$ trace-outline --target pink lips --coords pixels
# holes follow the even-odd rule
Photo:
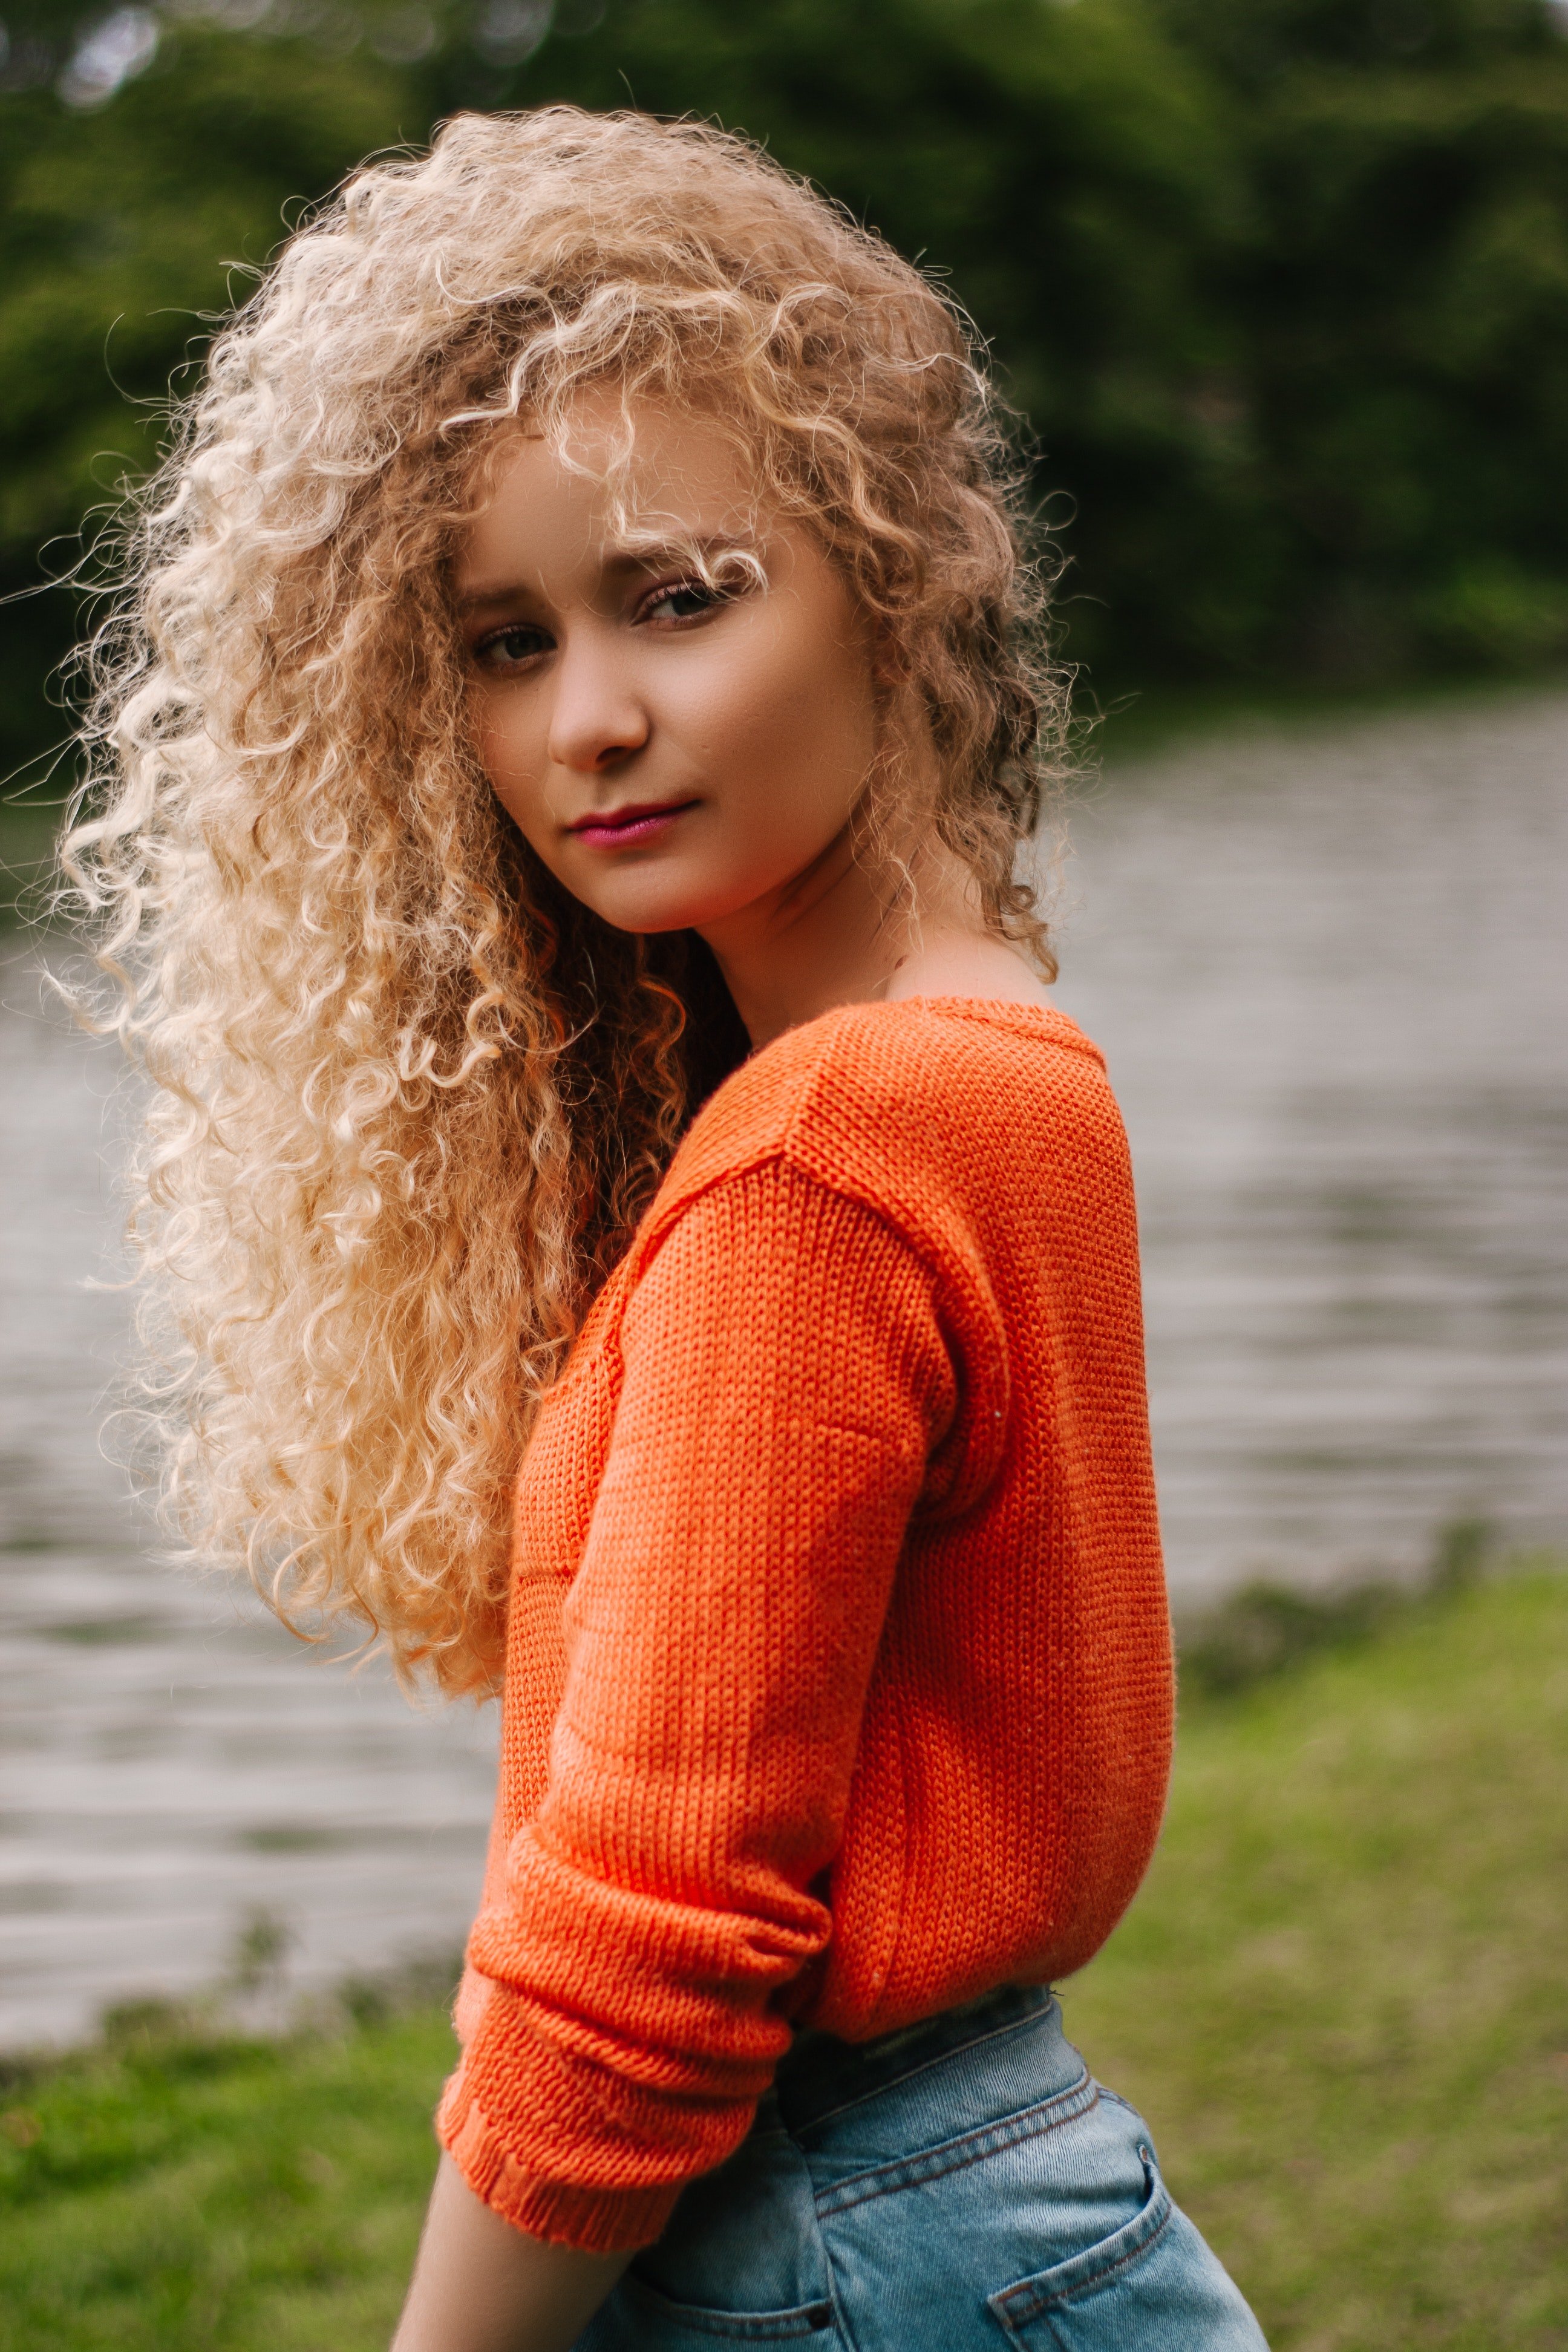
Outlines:
[[[617,847],[651,839],[696,803],[690,801],[658,804],[635,804],[581,820],[570,828],[574,837],[593,847]]]

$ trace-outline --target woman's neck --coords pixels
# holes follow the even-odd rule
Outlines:
[[[987,930],[963,871],[937,852],[924,851],[899,888],[886,870],[859,856],[847,830],[800,877],[733,915],[699,929],[712,950],[754,1046],[762,1046],[784,1031],[845,1003],[930,995],[973,995],[1029,1003],[1049,1003],[1048,992],[1019,952]]]

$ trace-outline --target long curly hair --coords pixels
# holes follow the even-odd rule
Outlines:
[[[742,140],[703,124],[555,108],[452,120],[425,155],[367,163],[296,236],[212,343],[200,388],[174,412],[169,457],[119,527],[113,608],[89,647],[88,777],[63,860],[108,984],[95,1005],[153,1081],[132,1181],[148,1410],[166,1510],[195,1557],[242,1566],[296,1631],[356,1619],[406,1677],[422,1669],[447,1692],[491,1688],[502,1654],[508,1490],[536,1406],[700,1100],[746,1050],[731,1004],[700,940],[618,934],[559,889],[500,811],[474,751],[448,580],[503,419],[559,436],[585,386],[697,405],[743,440],[762,499],[814,530],[872,621],[888,707],[914,698],[938,751],[917,817],[967,864],[992,927],[1054,970],[1032,891],[1015,870],[1062,752],[1063,690],[1041,647],[1042,572],[1021,555],[1019,475],[984,368],[952,301],[883,242]],[[887,761],[879,790],[910,793],[913,764]]]

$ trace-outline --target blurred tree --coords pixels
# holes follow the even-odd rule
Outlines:
[[[1103,690],[1157,677],[1394,677],[1452,663],[1516,667],[1568,651],[1568,57],[1550,0],[177,0],[105,11],[49,0],[0,0],[8,37],[0,92],[0,586],[34,580],[40,541],[64,533],[153,449],[163,388],[229,289],[225,264],[264,260],[292,202],[316,198],[364,151],[426,130],[453,107],[532,104],[553,97],[710,114],[750,131],[949,278],[988,336],[1037,443],[1040,493],[1071,562],[1063,590],[1068,646]],[[0,735],[14,760],[48,729],[37,682],[70,633],[65,597],[7,606],[0,676]]]
[[[59,38],[63,20],[51,13],[36,33],[12,10],[8,67],[31,85],[0,94],[0,591],[14,598],[75,562],[83,516],[110,501],[118,483],[153,460],[170,379],[203,343],[211,317],[235,294],[283,235],[286,200],[322,193],[360,153],[426,126],[400,73],[374,59],[355,58],[352,68],[308,43],[244,40],[214,26],[185,25],[102,103],[68,102],[58,85],[80,44]],[[47,680],[76,629],[76,600],[58,590],[8,603],[0,617],[0,761],[7,771],[61,737],[65,722],[46,698]]]
[[[1282,596],[1259,616],[1248,658],[1273,672],[1375,678],[1443,667],[1521,668],[1568,652],[1568,59],[1559,11],[1521,0],[1160,0],[1167,28],[1226,87],[1253,209],[1254,236],[1233,253],[1224,309],[1242,328],[1247,350],[1244,394],[1268,498]]]

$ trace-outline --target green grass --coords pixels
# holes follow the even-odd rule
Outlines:
[[[1065,1994],[1068,2025],[1099,2072],[1145,2109],[1173,2187],[1246,2286],[1278,2352],[1540,2352],[1568,2342],[1568,1576],[1542,1569],[1409,1603],[1261,1662],[1264,1678],[1188,1707],[1169,1827],[1150,1879],[1120,1934]],[[444,2017],[431,2006],[274,2047],[121,2029],[118,2042],[0,2091],[0,2351],[368,2352],[387,2340],[434,2159],[427,2116],[452,2050]]]
[[[1064,1997],[1068,2028],[1100,2074],[1145,2111],[1173,2189],[1244,2284],[1279,2352],[1542,2352],[1568,2341],[1568,1576],[1521,1574],[1411,1606],[1361,1648],[1331,1653],[1227,1700],[1206,1700],[1184,1720],[1170,1822],[1150,1878],[1119,1934]]]
[[[429,2114],[454,2053],[448,2021],[434,2008],[328,2037],[272,2045],[139,2036],[9,2090],[0,2137],[0,2347],[13,2352],[342,2352],[386,2345],[399,2305],[436,2158]]]

